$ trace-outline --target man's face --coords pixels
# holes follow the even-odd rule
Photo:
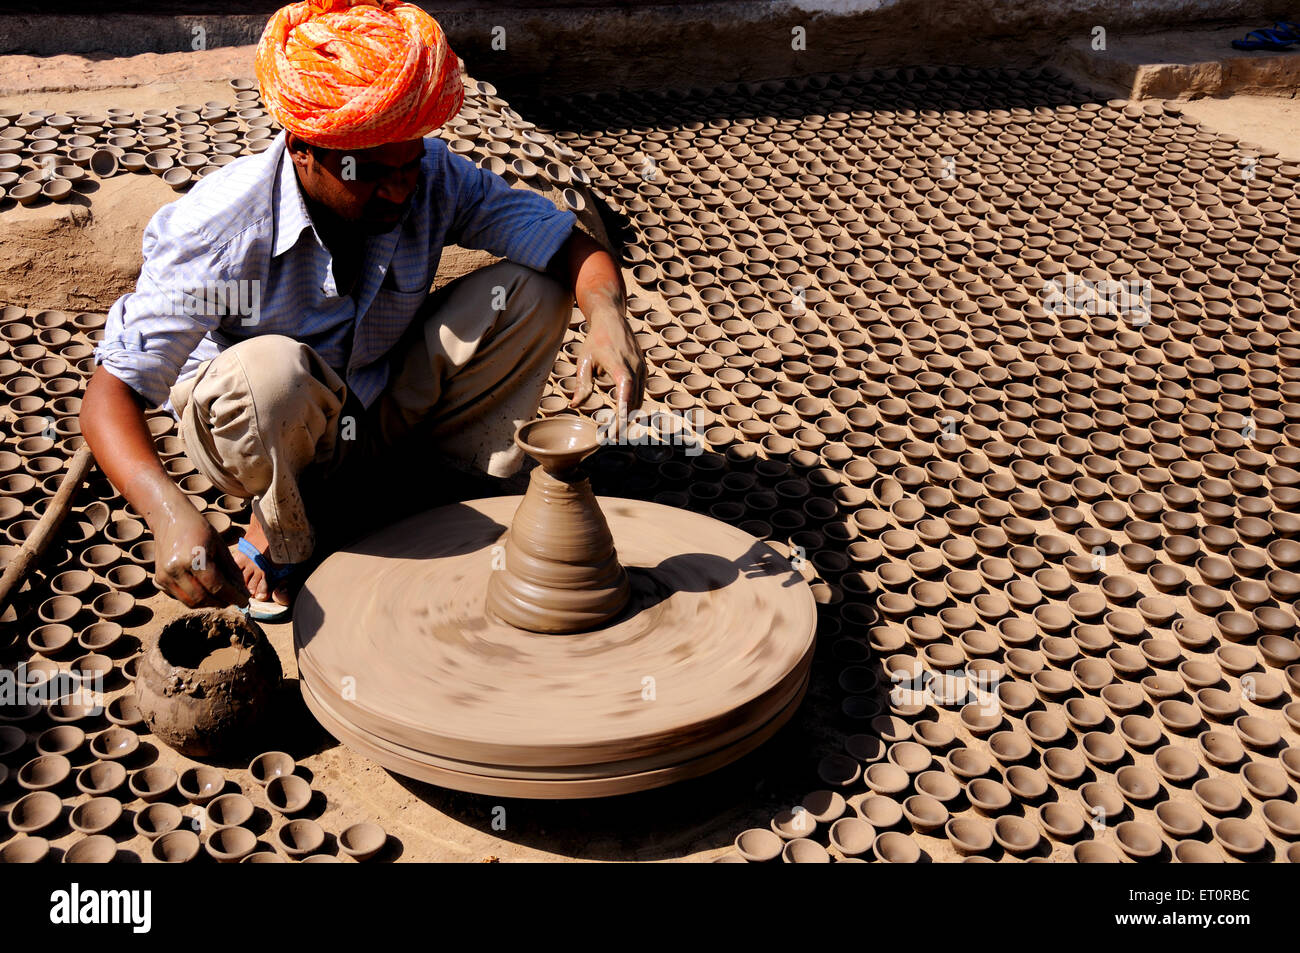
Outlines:
[[[365,234],[379,234],[390,231],[399,223],[415,190],[425,149],[422,138],[360,150],[316,150],[296,147],[292,136],[289,144],[302,187],[308,196],[331,211],[343,221],[356,224]]]

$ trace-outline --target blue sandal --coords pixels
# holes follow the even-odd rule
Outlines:
[[[301,564],[288,564],[277,567],[272,565],[265,555],[260,551],[245,537],[241,537],[236,545],[239,552],[248,557],[265,575],[269,592],[273,593],[279,585],[297,572]],[[292,606],[284,606],[272,600],[259,600],[250,598],[248,607],[243,611],[253,620],[272,624],[286,621],[292,613]]]
[[[1260,50],[1275,51],[1284,51],[1300,40],[1300,36],[1287,32],[1282,32],[1275,29],[1263,29],[1252,31],[1246,35],[1245,39],[1231,41],[1231,45],[1234,49],[1246,51],[1256,51]]]

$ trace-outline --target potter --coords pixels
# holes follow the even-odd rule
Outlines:
[[[609,378],[622,413],[637,411],[644,391],[645,363],[628,322],[622,277],[609,251],[578,227],[578,216],[476,164],[430,133],[454,120],[465,99],[463,69],[437,21],[411,3],[345,4],[300,2],[269,18],[254,62],[266,111],[285,130],[259,152],[233,162],[237,144],[217,142],[217,160],[231,160],[156,214],[145,231],[145,262],[135,289],[110,309],[80,413],[81,430],[103,472],[148,525],[156,542],[154,573],[157,586],[189,607],[247,606],[256,621],[282,621],[312,559],[344,533],[338,498],[383,498],[387,485],[370,475],[364,488],[348,484],[367,464],[396,465],[386,455],[400,444],[418,444],[492,478],[509,477],[524,459],[511,440],[516,423],[533,418],[576,301],[589,331],[576,356],[572,406],[587,402],[597,376]],[[186,454],[203,476],[231,496],[252,501],[253,518],[233,552],[164,468],[145,424],[144,411],[156,405],[175,415]],[[452,244],[491,251],[503,259],[431,292],[443,248]],[[147,166],[161,175],[175,164],[170,149],[148,152]],[[220,124],[227,108],[219,103],[199,115]],[[356,50],[361,72],[342,68]]]

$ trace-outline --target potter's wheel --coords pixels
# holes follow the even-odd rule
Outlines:
[[[604,497],[600,502],[633,588],[630,603],[620,615],[595,631],[569,635],[542,635],[515,629],[485,614],[484,600],[498,545],[522,498],[505,496],[435,509],[388,528],[348,551],[331,555],[308,580],[295,605],[294,632],[304,698],[322,724],[345,743],[396,773],[463,791],[535,798],[591,797],[636,791],[709,772],[755,748],[792,716],[806,689],[816,624],[814,600],[805,581],[776,552],[746,533],[698,514],[645,502]]]

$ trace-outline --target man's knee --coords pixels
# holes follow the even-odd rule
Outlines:
[[[195,399],[202,407],[220,399],[228,407],[236,404],[255,416],[260,426],[265,427],[276,421],[301,420],[308,406],[320,403],[323,394],[327,404],[332,404],[331,396],[336,396],[340,404],[343,398],[343,382],[324,363],[310,346],[283,335],[260,335],[242,341],[224,350],[212,363],[195,389]]]
[[[269,483],[273,458],[284,463],[295,473],[312,462],[327,462],[333,455],[338,417],[347,393],[344,384],[310,347],[285,336],[266,335],[248,339],[226,349],[203,370],[181,418],[187,453],[202,473],[225,491],[241,497],[260,495]]]
[[[509,292],[508,299],[500,304],[508,313],[508,320],[526,316],[562,333],[568,326],[574,303],[573,292],[551,275],[520,264],[504,261],[490,267],[496,271],[503,282],[502,287]]]

